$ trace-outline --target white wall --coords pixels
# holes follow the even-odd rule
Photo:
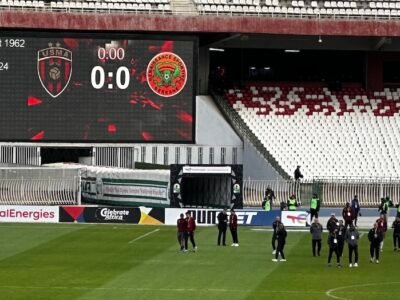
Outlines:
[[[243,161],[243,179],[264,180],[268,180],[283,179],[279,174],[257,151],[252,144],[251,144],[246,141],[244,142]]]
[[[207,145],[230,146],[236,146],[241,148],[243,147],[243,143],[241,139],[232,128],[218,108],[210,96],[196,96],[196,145]]]

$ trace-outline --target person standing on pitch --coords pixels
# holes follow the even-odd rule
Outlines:
[[[338,219],[335,217],[335,213],[331,213],[331,216],[327,223],[327,229],[329,233],[330,233],[334,232],[339,225]]]
[[[329,247],[328,264],[329,268],[331,265],[331,261],[333,253],[337,254],[336,255],[337,265],[339,267],[341,267],[340,260],[340,256],[338,252],[338,236],[337,238],[338,231],[336,228],[333,232],[329,233],[328,242]]]
[[[298,206],[298,203],[294,194],[292,195],[291,195],[289,199],[287,201],[287,206],[289,211],[296,211]]]
[[[277,216],[272,224],[273,233],[272,236],[272,247],[273,251],[272,253],[274,256],[276,252],[276,248],[277,232],[278,228],[281,223],[280,218],[281,217]]]
[[[186,220],[187,226],[185,244],[185,248],[187,251],[188,247],[188,240],[189,238],[193,247],[193,251],[195,252],[197,251],[197,247],[194,238],[194,232],[196,228],[196,223],[192,216],[191,216],[189,211],[187,211],[186,214]]]
[[[286,211],[287,209],[287,204],[283,199],[280,203],[280,210],[282,211]]]
[[[275,199],[276,198],[273,190],[269,187],[265,190],[265,192],[264,199],[262,203],[262,208],[266,211],[268,212],[271,211],[272,207],[273,199]]]
[[[381,198],[381,203],[378,209],[381,215],[383,215],[386,222],[387,222],[387,218],[389,215],[390,207],[393,207],[393,202],[391,201],[389,196],[385,197],[387,198]]]
[[[312,199],[310,201],[310,205],[311,223],[313,219],[314,218],[318,218],[318,216],[320,208],[320,201],[317,194],[315,193],[314,192]]]
[[[345,207],[344,208],[342,212],[342,216],[345,222],[345,227],[347,231],[348,226],[352,225],[355,217],[354,216],[354,212],[351,207],[349,202],[347,202]]]
[[[321,244],[323,228],[321,224],[319,222],[318,218],[315,218],[314,221],[310,227],[310,232],[312,236],[312,248],[313,256],[315,257],[317,252],[317,254],[319,256],[320,256],[321,248]],[[316,250],[317,247],[317,251]]]
[[[400,251],[400,218],[398,217],[396,217],[396,218],[392,225],[393,231],[393,235],[394,251]]]
[[[340,220],[339,222],[339,226],[337,227],[338,233],[337,231],[338,247],[338,253],[341,258],[343,254],[344,243],[345,241],[346,228],[343,224],[343,220]]]
[[[187,225],[186,221],[184,217],[184,214],[180,214],[180,218],[177,221],[177,236],[178,242],[180,246],[180,251],[187,252],[187,250],[185,247],[186,233]]]
[[[381,214],[379,219],[376,220],[377,226],[378,224],[378,229],[382,234],[382,240],[380,244],[380,251],[383,252],[383,249],[385,236],[387,229],[387,222],[386,215],[382,214]]]
[[[225,246],[226,246],[226,236],[227,226],[228,222],[227,209],[224,209],[223,211],[219,213],[217,217],[218,221],[218,229],[219,233],[218,234],[218,238],[217,243],[219,247],[221,244],[221,237],[222,239],[222,245]]]
[[[237,226],[238,228],[237,221],[237,216],[235,213],[234,209],[231,209],[231,213],[229,217],[229,226],[231,233],[233,242],[231,246],[238,247],[239,245],[238,241]]]
[[[351,225],[349,229],[350,230],[347,230],[345,238],[348,245],[349,253],[349,267],[358,267],[358,246],[359,234],[354,225]],[[354,265],[352,259],[353,257],[353,252],[354,254]]]
[[[356,228],[357,226],[358,216],[362,216],[361,215],[360,209],[361,210],[359,203],[358,197],[356,194],[351,202],[351,207],[354,213],[354,224]]]
[[[281,257],[280,261],[284,262],[286,261],[285,257],[284,252],[283,252],[286,241],[287,233],[285,228],[283,224],[281,223],[280,223],[277,230],[276,238],[278,242],[277,248],[275,254],[275,258],[271,260],[277,263],[279,254]]]
[[[396,212],[396,217],[400,218],[400,203],[396,205],[397,211],[396,209],[397,214]]]
[[[383,239],[383,234],[381,233],[383,232],[378,229],[378,224],[374,222],[374,227],[370,230],[368,234],[368,238],[370,242],[370,262],[373,263],[375,257],[375,261],[378,265],[379,261],[380,252],[379,249],[380,245]]]

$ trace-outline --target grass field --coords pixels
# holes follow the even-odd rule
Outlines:
[[[273,263],[271,259],[270,232],[252,230],[248,228],[239,228],[240,247],[216,247],[216,228],[198,228],[196,235],[199,251],[183,254],[178,251],[175,228],[146,226],[61,224],[49,225],[1,224],[0,229],[0,299],[22,299],[26,300],[43,299],[122,299],[297,299],[399,299],[400,273],[400,252],[393,253],[391,231],[387,235],[384,252],[379,265],[369,263],[367,235],[362,236],[360,248],[360,265],[358,269],[348,267],[346,245],[343,268],[327,267],[327,244],[323,241],[322,257],[311,257],[310,237],[308,233],[289,232],[286,250],[287,262]]]

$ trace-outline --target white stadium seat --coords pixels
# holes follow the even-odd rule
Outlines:
[[[400,155],[397,150],[400,146],[400,110],[399,91],[386,90],[375,93],[380,97],[379,102],[369,98],[361,88],[357,92],[344,90],[343,100],[338,100],[334,92],[326,88],[313,88],[311,93],[309,88],[299,87],[293,87],[288,91],[282,91],[279,86],[259,86],[250,88],[246,91],[234,93],[226,92],[226,97],[243,120],[262,142],[265,147],[287,173],[291,174],[297,164],[304,166],[303,173],[305,177],[310,179],[314,176],[358,176],[397,177],[400,167]],[[270,91],[276,91],[284,100],[275,103],[276,96],[271,96]],[[312,100],[314,105],[305,105],[297,109],[294,103],[299,104]],[[255,90],[259,92],[258,96],[253,95]],[[398,101],[395,106],[389,104]],[[360,147],[360,145],[370,145],[366,147]],[[346,108],[340,104],[346,103]]]

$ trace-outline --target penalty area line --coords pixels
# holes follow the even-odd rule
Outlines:
[[[140,236],[128,242],[130,244],[135,242],[154,233],[159,231],[161,229],[156,229],[152,231],[151,231]]]
[[[340,291],[348,289],[354,289],[359,288],[372,286],[391,285],[399,284],[400,282],[379,282],[375,283],[357,284],[355,285],[343,286],[331,289],[325,292],[325,295],[330,298],[340,300],[348,300],[348,298],[338,296],[334,295],[334,293]]]

